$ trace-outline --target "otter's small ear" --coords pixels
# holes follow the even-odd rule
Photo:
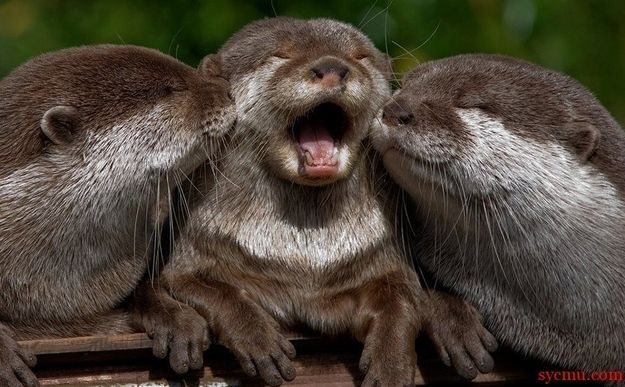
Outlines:
[[[198,69],[202,75],[207,76],[221,76],[221,57],[216,54],[209,54],[203,58],[201,62],[198,67]]]
[[[600,139],[600,132],[595,126],[588,123],[580,122],[576,122],[569,125],[568,141],[570,145],[576,153],[581,162],[586,162],[595,152],[598,146]]]
[[[40,122],[41,129],[44,134],[49,140],[58,145],[65,144],[69,144],[73,139],[79,120],[78,110],[70,106],[55,106],[46,112]]]

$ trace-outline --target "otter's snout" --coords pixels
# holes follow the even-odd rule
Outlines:
[[[412,112],[405,108],[401,103],[396,101],[392,101],[384,107],[383,112],[382,119],[384,123],[390,126],[408,125],[414,121],[414,116]]]
[[[313,76],[313,81],[321,84],[326,87],[336,87],[343,83],[347,77],[349,72],[349,67],[341,60],[335,57],[325,56],[316,61],[311,68],[311,72]]]

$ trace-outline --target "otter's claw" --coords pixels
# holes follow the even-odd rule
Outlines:
[[[460,299],[438,292],[434,292],[429,299],[432,312],[429,319],[426,323],[426,331],[444,364],[454,367],[459,375],[467,379],[472,379],[477,376],[478,372],[485,373],[492,371],[495,362],[489,353],[497,350],[497,342],[493,335],[484,328],[478,313],[472,306]]]
[[[260,376],[269,386],[279,386],[285,381],[292,381],[295,377],[295,369],[291,361],[296,355],[295,348],[279,331],[279,327],[273,318],[252,302],[241,302],[238,313],[233,313],[228,320],[228,329],[220,330],[219,341],[232,351],[237,358],[244,372],[250,376]]]
[[[195,370],[203,367],[203,352],[209,348],[210,344],[207,321],[189,306],[180,303],[179,307],[169,309],[168,313],[150,314],[143,315],[143,323],[147,333],[152,338],[154,355],[159,358],[165,358],[169,352],[169,362],[172,369],[178,374],[186,373],[190,369]]]

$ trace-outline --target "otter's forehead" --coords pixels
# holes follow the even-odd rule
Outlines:
[[[27,63],[18,70],[17,77],[29,81],[19,86],[47,92],[48,99],[64,100],[64,103],[79,106],[86,96],[95,96],[102,103],[117,101],[127,103],[135,101],[157,99],[166,91],[187,89],[193,81],[195,70],[168,56],[154,50],[131,46],[102,45],[102,46],[82,47],[62,50],[41,56]]]
[[[284,17],[276,17],[251,23],[235,34],[226,42],[220,51],[224,61],[224,72],[227,77],[245,74],[253,71],[263,64],[266,59],[273,56],[284,58],[312,59],[327,54],[338,56],[365,57],[371,57],[375,63],[378,59],[382,63],[382,55],[365,35],[354,27],[348,24],[329,19],[322,19],[302,20]]]
[[[109,123],[133,115],[136,111],[148,109],[157,104],[165,97],[176,91],[186,90],[197,86],[201,80],[195,69],[155,50],[132,46],[101,45],[65,49],[36,57],[15,70],[0,82],[0,117],[10,113],[16,121],[21,122],[23,126],[35,129],[45,112],[55,106],[64,105],[76,108],[85,122],[95,120],[105,126]]]
[[[557,94],[558,90],[567,83],[564,76],[538,67],[530,63],[513,58],[497,55],[476,54],[478,55],[461,55],[431,62],[418,66],[404,76],[402,82],[403,88],[412,91],[420,89],[425,92],[456,97],[471,93],[481,93],[485,95],[495,93],[518,99],[540,91],[542,95]],[[425,86],[440,86],[436,89],[430,88],[426,89]]]
[[[581,107],[594,99],[590,94],[569,77],[518,59],[503,56],[481,54],[483,55],[462,55],[432,62],[419,66],[404,77],[398,98],[413,106],[425,103],[435,103],[453,109],[480,109],[486,114],[503,122],[508,130],[539,139],[556,135],[565,124],[583,118],[584,113]]]

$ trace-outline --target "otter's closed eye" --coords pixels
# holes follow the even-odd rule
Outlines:
[[[370,57],[370,53],[364,51],[360,51],[353,54],[352,57],[357,60],[362,60],[366,59]]]
[[[188,88],[186,84],[180,83],[172,83],[174,82],[166,84],[163,86],[164,93],[168,95],[176,92],[180,92],[188,90]]]
[[[456,102],[457,107],[466,109],[475,108],[486,110],[488,110],[490,104],[483,95],[475,94],[462,94],[457,97]]]
[[[272,55],[272,57],[276,58],[285,59],[289,59],[291,58],[290,55],[284,52],[278,51],[279,52],[274,52]]]

